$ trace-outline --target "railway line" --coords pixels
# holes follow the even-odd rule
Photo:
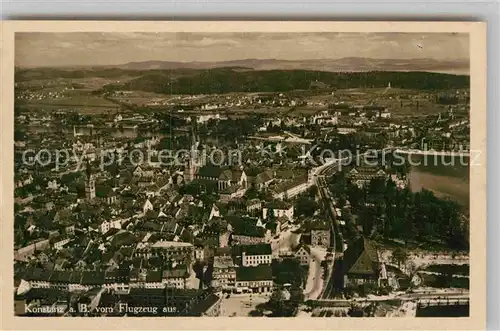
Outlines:
[[[331,266],[328,271],[327,276],[326,283],[320,296],[320,298],[331,298],[335,291],[335,279],[334,275],[335,271],[335,265],[337,249],[337,245],[343,245],[343,238],[339,229],[339,225],[337,220],[332,198],[329,192],[326,177],[335,174],[337,163],[332,164],[327,166],[315,175],[315,182],[318,189],[318,194],[330,220],[332,244],[333,261]],[[338,240],[337,236],[340,238],[341,242],[337,243]]]

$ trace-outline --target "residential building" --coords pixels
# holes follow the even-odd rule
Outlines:
[[[177,266],[169,268],[163,270],[162,281],[165,285],[165,287],[170,288],[183,289],[187,288],[189,275],[189,271],[187,265],[177,265]]]
[[[229,255],[215,255],[214,258],[212,276],[211,286],[215,288],[219,288],[223,290],[233,289],[236,285],[236,266],[233,261],[233,258]]]
[[[182,264],[188,260],[193,260],[194,248],[192,244],[183,242],[169,241],[158,241],[152,244],[148,243],[139,243],[134,253],[134,257],[141,257],[150,258],[155,256],[158,257],[162,257],[167,260],[178,263],[178,264]]]
[[[258,244],[246,245],[241,245],[233,246],[233,253],[237,260],[241,260],[241,266],[245,267],[261,265],[262,264],[271,264],[272,260],[272,249],[270,244],[266,243],[262,243]]]
[[[272,213],[275,219],[283,217],[287,217],[289,220],[293,220],[294,212],[294,208],[292,204],[282,201],[276,201],[268,203],[263,208],[262,210],[263,214],[263,218],[264,220],[268,219],[269,213],[273,212]]]
[[[382,179],[386,178],[387,174],[384,170],[377,167],[373,167],[361,166],[363,167],[352,168],[347,174],[347,178],[349,179],[359,187],[363,187],[369,184],[372,179],[378,178]]]
[[[236,269],[236,289],[238,292],[249,291],[256,293],[268,292],[272,291],[273,287],[273,280],[272,269],[271,265],[267,264],[263,264],[258,266],[246,267],[240,267]]]
[[[300,264],[304,266],[309,265],[311,256],[310,247],[304,244],[300,244],[295,250],[295,252],[294,254],[297,259],[299,259],[300,263]]]

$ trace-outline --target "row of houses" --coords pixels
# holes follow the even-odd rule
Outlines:
[[[187,265],[178,265],[174,267],[155,270],[149,270],[136,268],[128,269],[124,268],[111,271],[69,270],[49,270],[37,267],[30,267],[26,269],[18,288],[18,293],[22,293],[32,288],[53,288],[72,292],[87,291],[93,288],[103,288],[112,289],[120,293],[128,293],[131,288],[173,288],[182,289],[189,288],[188,282],[190,275]]]

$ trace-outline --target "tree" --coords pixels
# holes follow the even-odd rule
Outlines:
[[[316,211],[319,207],[318,203],[314,200],[306,196],[302,196],[300,197],[299,197],[296,203],[296,208],[297,214],[302,216],[309,217],[313,216]]]
[[[408,255],[405,249],[399,248],[394,249],[391,256],[391,261],[396,264],[397,264],[400,269],[402,265],[405,265],[408,259]]]
[[[316,185],[312,185],[307,191],[307,193],[310,198],[314,198],[316,197],[318,193],[318,189]]]
[[[258,190],[253,186],[251,186],[245,193],[245,198],[249,199],[249,200],[253,199],[258,198],[259,194]]]

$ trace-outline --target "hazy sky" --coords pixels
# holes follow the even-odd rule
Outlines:
[[[129,62],[155,60],[188,62],[193,61],[221,61],[253,58],[258,59],[268,59],[272,58],[290,60],[317,59],[333,59],[345,57],[363,57],[396,59],[427,58],[446,60],[469,59],[469,34],[443,33],[426,34],[416,33],[81,33],[16,33],[16,66],[55,66],[123,64]]]

